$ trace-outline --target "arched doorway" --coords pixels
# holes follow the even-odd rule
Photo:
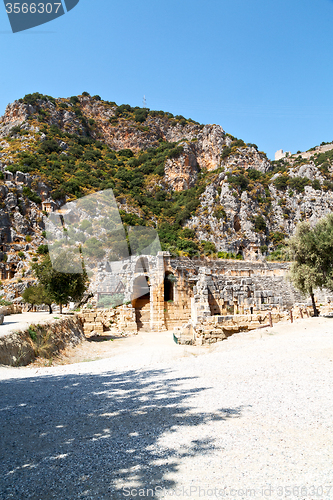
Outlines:
[[[175,294],[174,291],[174,287],[176,280],[176,278],[173,273],[169,272],[165,272],[164,285],[164,300],[165,302],[172,301],[173,303]]]
[[[139,330],[150,331],[150,296],[149,281],[148,276],[142,275],[137,277],[134,281],[132,295],[132,305],[135,309],[136,318],[136,322]]]
[[[211,290],[209,286],[208,288],[208,300],[211,313],[212,317],[214,315],[220,315],[221,313],[220,307]]]
[[[240,258],[238,259],[242,259],[244,258],[244,254],[243,253],[244,249],[243,245],[240,245],[240,246],[237,253],[236,257]]]

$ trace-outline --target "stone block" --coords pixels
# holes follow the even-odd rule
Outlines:
[[[93,323],[94,329],[98,329],[103,328],[103,323],[99,321],[96,321]]]
[[[95,321],[96,315],[92,314],[88,314],[84,316],[84,321],[90,323]]]
[[[93,324],[87,323],[85,323],[83,327],[84,332],[85,334],[87,333],[91,333],[89,332],[93,331],[94,327],[93,329]]]
[[[94,331],[98,334],[100,334],[104,333],[104,329],[103,328],[99,328],[99,327],[93,330]]]

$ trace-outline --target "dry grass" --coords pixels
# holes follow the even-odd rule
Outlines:
[[[54,344],[52,340],[52,333],[49,327],[37,324],[29,327],[27,331],[27,335],[28,341],[32,347],[36,357],[41,357],[47,359],[51,359],[54,354]]]

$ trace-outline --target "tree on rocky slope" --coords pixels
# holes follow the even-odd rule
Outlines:
[[[54,269],[49,255],[46,255],[40,263],[36,263],[31,266],[38,280],[38,284],[43,287],[47,295],[52,301],[60,306],[60,313],[62,313],[62,306],[71,301],[81,301],[88,287],[89,283],[88,277],[84,267],[82,273],[72,272],[74,273],[60,272]],[[65,257],[70,263],[71,256],[66,253]],[[68,261],[66,267],[68,270]],[[58,257],[62,258],[63,256]]]
[[[327,217],[322,219],[312,228],[308,222],[299,223],[296,230],[296,234],[287,241],[293,262],[290,271],[290,278],[295,287],[300,290],[303,295],[311,297],[314,315],[318,317],[319,313],[315,303],[314,292],[316,288],[333,290],[333,214],[329,214]]]

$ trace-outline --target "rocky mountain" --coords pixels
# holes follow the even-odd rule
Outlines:
[[[47,213],[76,198],[104,189],[113,188],[124,225],[147,225],[157,228],[164,249],[176,255],[196,256],[205,255],[258,259],[281,259],[280,247],[286,237],[292,234],[298,222],[302,220],[316,221],[333,209],[333,143],[272,162],[253,144],[249,144],[226,133],[220,125],[203,125],[179,115],[109,102],[85,92],[81,95],[57,99],[37,93],[28,95],[7,106],[5,113],[0,119],[0,271],[2,280],[14,280],[10,285],[16,287],[29,276],[30,263],[44,251],[44,232]],[[17,290],[6,291],[10,299],[17,295]]]

